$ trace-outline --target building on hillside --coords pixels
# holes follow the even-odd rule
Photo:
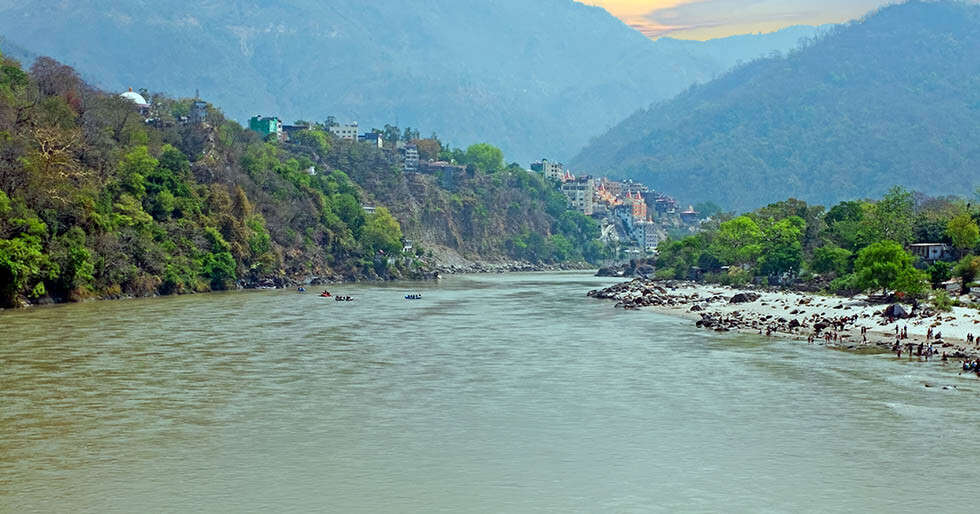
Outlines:
[[[909,250],[911,254],[928,262],[933,262],[941,260],[954,260],[952,249],[949,245],[941,243],[917,243],[909,246]]]
[[[623,183],[623,194],[631,194],[635,195],[647,193],[649,192],[649,187],[641,183],[632,181],[633,180],[628,180]]]
[[[142,114],[146,115],[149,111],[151,106],[144,96],[136,92],[129,88],[128,91],[121,93],[119,96],[133,103]]]
[[[626,228],[627,232],[631,232],[632,231],[635,220],[632,214],[632,208],[633,207],[621,204],[614,207],[613,210],[613,214],[621,220]]]
[[[466,172],[466,167],[449,163],[444,161],[424,161],[419,164],[419,172],[434,175],[439,177],[439,182],[442,187],[449,190],[455,189],[455,186],[458,180],[463,177]]]
[[[680,213],[681,220],[685,223],[692,224],[696,223],[699,219],[700,213],[693,208],[693,206],[689,206],[688,208]]]
[[[371,132],[362,135],[358,137],[358,141],[366,142],[380,149],[384,147],[384,141],[381,133]]]
[[[333,116],[328,119],[328,130],[338,138],[344,140],[356,142],[358,139],[359,127],[356,121],[349,124],[338,124],[333,121]]]
[[[676,212],[677,206],[676,201],[671,197],[664,194],[659,194],[655,201],[655,209],[658,215],[673,214]]]
[[[532,171],[542,173],[546,178],[564,182],[569,172],[561,162],[551,162],[546,159],[541,159],[543,160],[531,164]]]
[[[289,140],[298,133],[309,130],[311,129],[310,125],[285,125],[285,123],[282,127],[284,134],[284,139],[288,141]]]
[[[622,197],[624,189],[624,184],[621,182],[615,181],[605,178],[604,177],[601,181],[602,188],[609,193],[612,197],[617,198]]]
[[[189,115],[189,121],[194,124],[201,124],[207,122],[207,102],[197,99],[191,105]]]
[[[623,201],[624,205],[630,208],[630,212],[635,221],[646,221],[648,213],[646,203],[640,193],[630,193],[628,191]]]
[[[596,180],[589,176],[584,176],[562,183],[561,190],[568,199],[569,207],[590,217],[594,212],[594,199],[596,191]]]
[[[633,237],[636,241],[638,246],[648,252],[655,250],[660,241],[657,224],[649,221],[637,221],[633,226],[632,233]]]
[[[264,138],[274,135],[276,139],[281,141],[283,138],[283,126],[281,120],[277,117],[267,117],[256,115],[249,119],[249,129],[260,134]]]
[[[411,173],[418,172],[420,161],[417,145],[409,143],[402,145],[400,151],[403,161],[403,171]]]

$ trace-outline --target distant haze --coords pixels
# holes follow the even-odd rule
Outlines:
[[[413,2],[356,2],[333,0],[252,1],[248,0],[207,1],[161,0],[152,3],[93,0],[0,2],[0,35],[27,51],[50,56],[77,68],[85,78],[109,90],[141,89],[188,97],[196,91],[239,122],[257,114],[278,116],[288,123],[298,119],[321,121],[334,114],[339,122],[358,121],[363,132],[389,124],[414,127],[426,136],[434,132],[456,147],[485,141],[503,148],[507,160],[527,164],[536,158],[569,159],[590,140],[637,110],[673,96],[695,83],[705,83],[739,62],[795,47],[800,39],[817,33],[814,27],[798,27],[775,34],[706,42],[668,40],[650,41],[603,10],[570,0],[501,0],[469,3],[456,0],[417,0]]]
[[[770,32],[794,25],[817,25],[841,22],[856,18],[873,9],[894,2],[886,0],[584,0],[585,3],[602,7],[635,29],[652,38],[668,35],[675,38],[703,40],[739,34],[759,32]]]

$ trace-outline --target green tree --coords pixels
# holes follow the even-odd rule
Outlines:
[[[965,293],[969,291],[970,285],[980,273],[980,257],[976,256],[966,256],[959,261],[953,270],[953,274],[961,279],[961,293]]]
[[[846,275],[849,270],[850,260],[853,254],[849,250],[830,244],[815,249],[810,265],[810,269],[816,273],[832,273],[838,277]]]
[[[503,152],[498,148],[486,143],[479,143],[468,147],[463,158],[462,163],[473,166],[486,173],[494,173],[504,168]]]
[[[914,234],[915,204],[912,192],[896,185],[880,200],[873,205],[869,216],[865,218],[866,242],[873,242],[889,240],[904,245],[911,243]]]
[[[37,297],[46,294],[43,280],[54,280],[58,275],[59,271],[44,252],[40,237],[25,233],[15,238],[4,240],[0,239],[0,304],[6,307],[14,305],[18,295],[23,294],[33,297]]]
[[[961,255],[974,248],[980,240],[980,228],[968,213],[964,212],[952,218],[948,223],[947,232],[953,243],[954,247],[958,249]]]
[[[764,235],[756,222],[748,216],[739,216],[720,225],[709,251],[718,257],[718,259],[727,264],[746,264],[755,263],[762,251],[761,243]]]
[[[402,249],[402,231],[398,222],[385,207],[378,207],[375,212],[367,217],[363,230],[362,241],[363,246],[372,253],[383,251],[389,255],[398,255]]]
[[[764,275],[775,276],[786,272],[799,271],[803,258],[802,241],[805,229],[805,223],[803,219],[797,216],[791,216],[770,224],[764,229],[760,246],[761,252],[759,259],[759,269]]]
[[[914,258],[905,251],[901,245],[893,241],[884,241],[871,244],[859,252],[854,265],[857,286],[864,291],[896,289],[909,293],[914,293],[925,280],[925,274],[917,270],[913,266]]]

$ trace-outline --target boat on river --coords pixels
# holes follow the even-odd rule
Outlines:
[[[420,293],[418,294],[410,294],[405,296],[406,301],[407,300],[422,300],[422,294]]]

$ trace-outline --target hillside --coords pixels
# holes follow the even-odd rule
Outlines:
[[[94,297],[141,296],[320,281],[429,277],[437,264],[433,254],[457,253],[468,259],[519,259],[538,264],[603,257],[597,222],[566,209],[566,198],[540,175],[504,165],[502,153],[486,144],[466,151],[441,147],[437,140],[419,140],[433,154],[456,155],[464,167],[445,188],[437,176],[403,172],[393,152],[367,143],[342,141],[318,127],[295,133],[289,141],[265,140],[208,105],[203,122],[187,117],[192,101],[155,95],[145,107],[114,93],[104,93],[84,83],[71,68],[43,57],[28,72],[0,54],[0,308],[29,301],[56,301]]]
[[[740,67],[714,81],[691,89],[672,100],[635,114],[593,142],[571,162],[576,169],[608,172],[640,180],[690,201],[713,201],[730,210],[747,210],[788,196],[829,205],[840,200],[879,196],[894,184],[936,195],[973,191],[980,168],[980,118],[980,5],[946,2],[913,2],[882,9],[859,21],[833,29],[826,36],[789,55],[764,59]]]
[[[145,89],[190,97],[197,90],[220,106],[232,118],[243,121],[253,114],[278,115],[288,122],[298,119],[324,120],[331,114],[341,121],[357,120],[365,130],[391,122],[448,135],[456,146],[492,140],[512,159],[525,164],[539,158],[568,159],[593,137],[637,110],[677,94],[693,83],[707,81],[739,62],[792,46],[816,29],[801,26],[771,35],[754,35],[709,42],[647,39],[601,9],[566,0],[504,0],[477,3],[448,0],[419,0],[406,8],[400,4],[302,0],[259,3],[242,0],[197,2],[177,0],[119,2],[38,0],[30,2],[0,1],[0,32],[14,44],[73,66],[87,79],[107,90]]]

